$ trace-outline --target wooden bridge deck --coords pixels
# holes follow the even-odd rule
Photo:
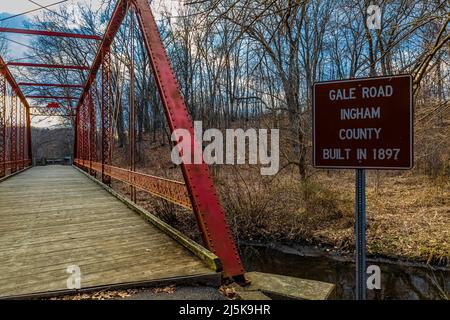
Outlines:
[[[142,282],[163,281],[168,279],[212,276],[216,273],[207,267],[198,258],[167,235],[150,224],[103,188],[70,166],[48,166],[46,167],[34,167],[0,183],[0,297],[36,294],[67,290],[68,266],[75,265],[79,266],[81,271],[81,288],[87,288]]]

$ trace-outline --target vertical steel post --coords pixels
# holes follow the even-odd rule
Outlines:
[[[90,158],[89,156],[90,162],[90,169],[91,167],[90,174],[94,176],[95,176],[96,172],[96,171],[92,169],[92,163],[97,161],[96,133],[97,131],[96,128],[96,112],[94,103],[93,98],[92,90],[91,88],[87,97],[89,114],[89,119],[90,123],[89,128],[90,128],[89,139],[90,153],[89,151]]]
[[[27,166],[33,165],[32,145],[31,130],[31,123],[29,106],[27,105],[25,110],[26,112],[26,120],[27,140]]]
[[[103,54],[102,67],[101,69],[102,73],[102,87],[101,85],[102,93],[102,103],[101,107],[102,129],[102,182],[110,186],[111,182],[111,178],[105,171],[105,165],[112,165],[111,157],[112,158],[111,150],[112,151],[110,144],[111,140],[111,124],[110,101],[110,53],[109,48],[104,50]]]
[[[83,127],[84,119],[84,105],[82,105],[79,111],[79,120],[78,124],[79,130],[79,151],[80,157],[79,157],[81,164],[82,168],[84,165],[84,149],[85,151],[84,144],[84,131]]]
[[[75,127],[75,132],[74,151],[74,155],[73,155],[75,159],[80,160],[80,139],[81,139],[80,135],[80,131],[79,127],[80,123],[80,119],[79,121],[81,109],[79,107],[76,112]]]
[[[25,152],[25,112],[22,102],[19,102],[19,111],[18,109],[19,115],[19,160],[19,170],[21,170],[24,168]]]
[[[130,94],[129,133],[129,159],[130,171],[135,171],[135,150],[136,145],[135,118],[135,68],[134,57],[135,53],[134,46],[135,45],[134,40],[134,11],[132,8],[130,11],[131,49],[130,74]],[[136,202],[136,189],[134,185],[130,183],[130,197],[133,202]]]
[[[365,176],[365,169],[356,169],[355,186],[355,239],[356,253],[355,251],[356,259],[356,300],[366,300],[366,221]]]
[[[10,122],[10,153],[11,169],[11,173],[13,173],[17,171],[17,95],[13,88],[11,98]]]
[[[6,81],[4,76],[0,74],[0,178],[6,176]]]
[[[90,167],[90,143],[89,145],[90,139],[90,127],[89,129],[90,123],[90,117],[88,108],[89,108],[87,99],[83,105],[83,122],[82,126],[83,130],[83,143],[84,149],[83,151],[84,155],[84,159],[85,171],[90,171],[86,168]]]

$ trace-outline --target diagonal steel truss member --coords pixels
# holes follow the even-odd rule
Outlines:
[[[101,117],[102,131],[102,158],[101,169],[103,181],[108,183],[112,177],[128,177],[123,170],[113,169],[111,165],[111,148],[109,144],[111,132],[111,122],[109,118],[109,65],[110,61],[109,52],[110,47],[129,9],[133,7],[137,18],[161,98],[166,118],[172,133],[179,128],[188,130],[191,134],[193,147],[201,151],[200,147],[194,139],[192,121],[189,115],[177,81],[164,47],[154,18],[147,0],[118,0],[106,30],[100,47],[93,62],[90,73],[77,106],[77,134],[75,147],[77,156],[77,163],[82,159],[81,140],[82,127],[80,114],[87,97],[100,68],[102,68],[102,113]],[[204,162],[200,164],[182,164],[181,167],[191,206],[194,212],[205,245],[221,259],[226,277],[234,277],[237,281],[245,281],[242,263],[233,237],[207,165]],[[146,183],[145,188],[151,190],[154,194],[165,189],[156,187]],[[170,185],[162,196],[167,198],[167,193],[173,193],[174,189]],[[134,174],[130,176],[134,184],[138,176]],[[82,161],[88,167],[90,161]],[[179,192],[181,197],[182,191],[178,189],[175,193]],[[95,166],[94,162],[91,166]]]
[[[7,145],[6,138],[6,81],[4,76],[0,74],[0,179],[6,175],[6,143]]]
[[[46,106],[31,106],[30,109],[30,115],[33,116],[42,116],[49,117],[53,116],[66,117],[74,117],[75,115],[75,110],[71,108],[62,107],[56,108],[49,108]]]

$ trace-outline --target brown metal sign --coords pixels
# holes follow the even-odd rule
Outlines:
[[[410,169],[413,165],[413,116],[412,77],[408,75],[370,78],[315,83],[313,93],[313,165],[318,168],[400,169]]]

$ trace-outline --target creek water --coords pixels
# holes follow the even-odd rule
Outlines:
[[[247,271],[257,271],[284,275],[332,283],[336,285],[335,299],[354,299],[355,293],[355,264],[347,258],[326,254],[320,249],[308,247],[293,248],[282,246],[266,246],[251,244],[240,245],[244,265]],[[367,299],[450,299],[450,270],[439,269],[424,265],[416,265],[379,259],[373,260],[368,258],[367,265],[378,265],[381,270],[381,290],[367,290]]]

